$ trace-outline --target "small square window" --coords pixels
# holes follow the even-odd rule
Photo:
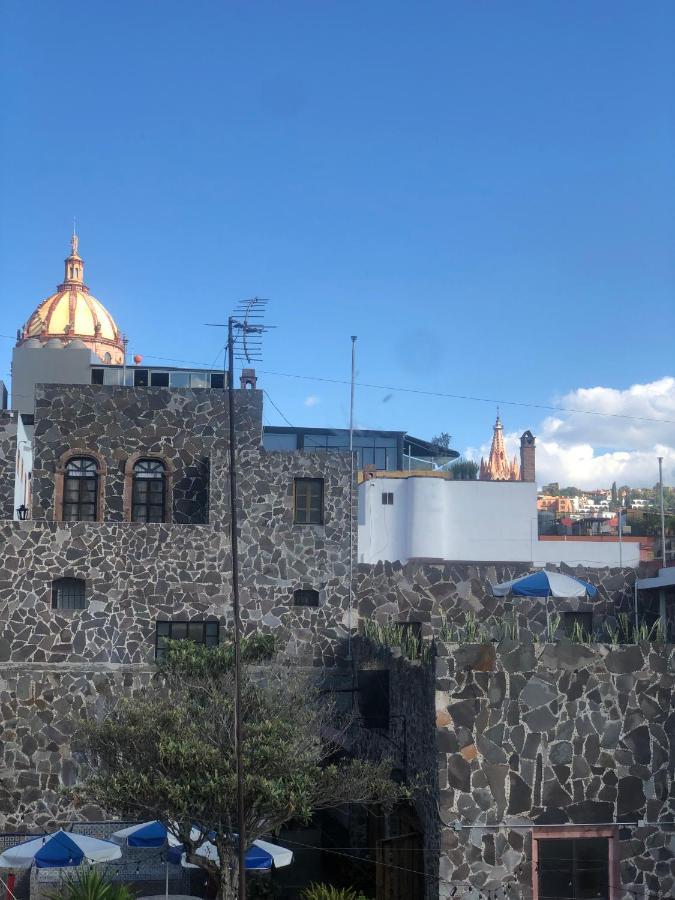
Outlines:
[[[218,389],[223,389],[225,385],[224,384],[224,373],[211,373],[210,378],[210,384],[211,388]]]
[[[315,607],[319,607],[319,592],[312,589],[296,589],[293,594],[293,598],[294,606]]]
[[[144,387],[148,386],[148,369],[135,369],[133,374],[134,376],[134,380],[133,382],[135,387]]]
[[[322,525],[324,520],[324,483],[322,478],[296,478],[295,483],[294,510],[294,523],[299,524],[309,524]]]
[[[66,609],[70,610],[86,608],[85,583],[84,579],[72,578],[61,578],[52,581],[52,607],[55,609]]]
[[[393,492],[382,492],[382,505],[394,505],[394,496]]]
[[[102,385],[104,382],[104,369],[94,368],[91,371],[91,384],[98,385]]]

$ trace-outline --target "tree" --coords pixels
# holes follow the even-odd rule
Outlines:
[[[611,502],[613,507],[616,507],[618,504],[618,492],[616,480],[612,482],[611,489]]]
[[[448,471],[452,473],[453,480],[477,480],[479,470],[479,466],[476,462],[461,457],[451,464]]]
[[[234,701],[233,652],[231,641],[212,649],[185,642],[171,642],[155,680],[138,695],[122,700],[100,720],[86,722],[82,731],[83,759],[88,770],[85,779],[74,791],[78,799],[95,802],[107,810],[127,817],[161,820],[185,847],[188,860],[204,869],[217,887],[220,900],[234,900],[238,895],[236,776],[234,749]],[[338,741],[325,739],[327,727],[336,728],[335,710],[326,694],[322,694],[315,675],[269,662],[272,649],[268,638],[254,637],[243,640],[242,705],[244,794],[247,843],[277,830],[291,819],[307,822],[314,811],[352,802],[383,803],[386,808],[409,793],[391,780],[388,762],[372,763],[357,760],[334,762]],[[217,846],[217,861],[196,853],[207,840]]]
[[[436,436],[432,437],[430,443],[435,446],[442,450],[449,450],[450,448],[451,435],[446,432],[441,432]]]

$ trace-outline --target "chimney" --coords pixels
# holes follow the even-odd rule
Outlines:
[[[535,482],[536,478],[535,457],[535,436],[528,430],[521,435],[520,446],[521,467],[520,476],[521,481],[528,482]]]
[[[249,368],[243,368],[241,372],[240,383],[241,389],[256,389],[257,385],[257,379],[255,369]]]

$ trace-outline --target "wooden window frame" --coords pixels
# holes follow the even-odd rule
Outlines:
[[[293,520],[295,525],[310,526],[321,526],[325,524],[325,481],[323,477],[297,477],[294,479],[293,500]],[[320,485],[320,502],[319,521],[311,521],[311,500],[312,496],[311,485],[313,483]],[[304,513],[307,518],[306,522],[298,520],[298,511],[300,508],[298,502],[298,488],[301,483],[308,483],[310,487],[307,492],[306,501],[304,505]]]
[[[532,878],[532,900],[540,900],[538,871],[539,865],[539,853],[538,840],[604,838],[608,839],[608,896],[612,898],[620,895],[619,846],[619,826],[577,826],[571,825],[552,828],[538,828],[532,830],[532,850],[531,854]]]

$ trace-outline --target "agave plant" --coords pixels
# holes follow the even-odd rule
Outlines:
[[[63,878],[58,889],[48,894],[48,900],[135,900],[137,894],[129,885],[119,882],[114,883],[100,871],[92,867],[78,867],[72,872],[68,872]]]
[[[327,884],[312,883],[301,893],[301,900],[368,900],[362,893],[357,893],[355,889],[349,888],[336,888]]]

